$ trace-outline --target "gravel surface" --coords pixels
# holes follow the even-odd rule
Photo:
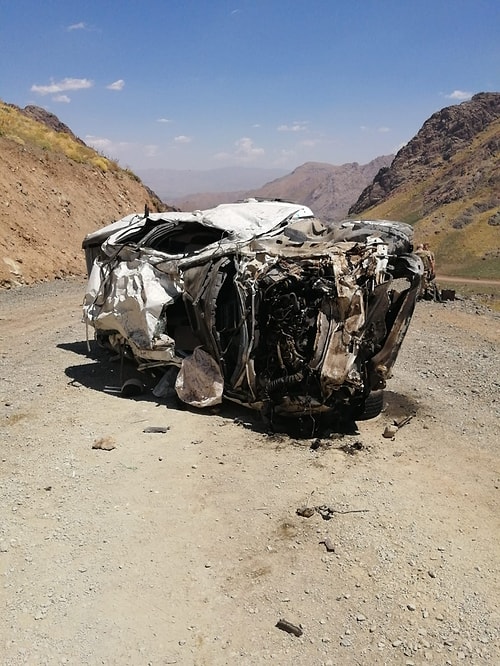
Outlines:
[[[122,379],[137,375],[131,366],[122,368],[93,347],[88,353],[80,309],[85,284],[64,280],[0,293],[0,400],[1,478],[0,561],[2,599],[0,659],[3,664],[119,664],[252,665],[269,663],[325,666],[499,664],[500,660],[499,509],[500,319],[471,300],[442,304],[420,302],[387,390],[385,412],[375,420],[359,423],[359,433],[314,441],[264,433],[255,414],[229,405],[208,412],[168,409],[148,392],[131,400],[119,397]],[[410,419],[387,438],[384,429],[403,419]]]

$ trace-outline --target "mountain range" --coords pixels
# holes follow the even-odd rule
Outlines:
[[[349,211],[350,216],[395,219],[405,221],[415,226],[417,240],[429,242],[435,252],[439,271],[445,274],[468,277],[500,279],[500,93],[479,93],[466,102],[441,109],[428,119],[414,138],[399,151],[390,166],[382,168]]]
[[[364,165],[355,162],[337,166],[326,163],[308,162],[298,167],[291,173],[271,181],[261,187],[229,192],[208,192],[195,194],[182,198],[172,200],[173,204],[183,210],[205,209],[223,203],[249,198],[279,199],[301,203],[311,208],[316,215],[326,222],[340,220],[347,216],[349,208],[363,190],[373,179],[380,169],[392,163],[393,155],[379,157]]]
[[[382,156],[365,165],[351,163],[338,166],[311,162],[301,165],[288,175],[279,171],[239,170],[192,173],[194,180],[189,180],[184,172],[168,170],[161,174],[141,172],[143,179],[89,147],[55,116],[38,107],[30,106],[23,109],[0,101],[0,286],[8,286],[73,274],[83,274],[85,270],[81,242],[85,234],[131,212],[142,212],[146,203],[150,210],[206,208],[221,202],[253,197],[285,199],[310,206],[317,216],[328,222],[346,217],[398,219],[414,225],[417,242],[428,241],[437,255],[438,271],[458,276],[500,280],[500,93],[479,93],[469,101],[442,109],[426,120],[417,135],[393,157]],[[153,189],[163,192],[166,185],[179,193],[183,188],[187,195],[163,202]],[[212,183],[222,190],[187,196],[194,182],[202,189]],[[168,178],[170,184],[157,181],[153,177]]]

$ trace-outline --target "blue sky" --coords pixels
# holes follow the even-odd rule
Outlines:
[[[26,0],[0,0],[0,99],[23,107],[34,103],[54,113],[82,139],[126,167],[138,170],[149,168],[208,169],[232,166],[275,167],[291,170],[309,160],[337,164],[356,161],[363,164],[380,155],[393,153],[416,134],[425,120],[437,110],[465,100],[477,92],[500,90],[500,0]]]

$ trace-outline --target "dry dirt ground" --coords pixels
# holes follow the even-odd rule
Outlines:
[[[0,293],[0,393],[1,487],[0,560],[1,577],[0,656],[3,664],[257,665],[340,665],[499,664],[500,591],[499,578],[499,376],[500,334],[498,317],[473,303],[420,303],[386,395],[385,412],[373,421],[359,423],[359,434],[314,441],[264,433],[254,414],[225,405],[216,414],[170,409],[148,394],[125,400],[114,389],[120,385],[120,366],[94,350],[88,355],[80,312],[84,283],[60,281]],[[415,416],[390,439],[381,435],[388,424],[411,415]],[[331,508],[306,519],[295,512],[303,505]],[[302,628],[300,637],[275,627],[280,618]],[[101,438],[116,445],[111,451],[91,448]],[[144,433],[148,426],[167,426],[165,433]]]

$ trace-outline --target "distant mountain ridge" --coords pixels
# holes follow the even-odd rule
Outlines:
[[[351,216],[378,217],[402,220],[415,225],[417,239],[429,241],[437,254],[438,268],[441,272],[464,277],[500,278],[500,93],[479,93],[466,102],[441,109],[428,119],[414,138],[400,150],[389,167],[382,168],[349,211]]]
[[[326,163],[308,162],[298,167],[292,172],[274,180],[258,188],[229,192],[204,192],[171,201],[182,210],[205,209],[219,204],[250,197],[276,199],[291,201],[309,206],[317,216],[326,221],[340,220],[346,216],[349,208],[367,184],[371,182],[375,175],[381,168],[390,164],[394,156],[389,155],[379,157],[364,165],[355,162],[337,166]]]
[[[370,182],[381,168],[390,164],[394,155],[379,156],[367,164],[361,165],[355,162],[337,166],[325,163],[308,162],[300,166],[290,174],[272,182],[259,189],[252,192],[250,196],[288,199],[301,203],[310,207],[317,216],[326,221],[339,220],[347,216],[349,207],[368,182]]]
[[[244,175],[257,178],[255,188],[243,187],[230,192],[210,192],[185,199],[187,209],[208,208],[221,202],[253,197],[286,199],[307,205],[325,221],[351,216],[402,220],[414,225],[416,241],[429,241],[437,256],[438,272],[455,276],[500,279],[500,93],[480,93],[467,102],[442,109],[426,120],[418,134],[395,156],[382,156],[363,166],[355,162],[337,166],[309,161],[288,174],[278,171],[248,170]],[[38,107],[29,106],[24,109],[0,101],[0,287],[85,272],[80,244],[85,234],[128,213],[142,211],[146,203],[151,210],[171,209],[146,185],[133,173],[90,148],[54,115]],[[242,184],[237,169],[215,170],[219,182]],[[174,174],[182,179],[183,171],[167,170],[173,180]],[[202,172],[205,182],[212,182],[210,172]],[[267,175],[271,179],[264,185],[260,184]],[[177,207],[180,200],[169,201]]]

